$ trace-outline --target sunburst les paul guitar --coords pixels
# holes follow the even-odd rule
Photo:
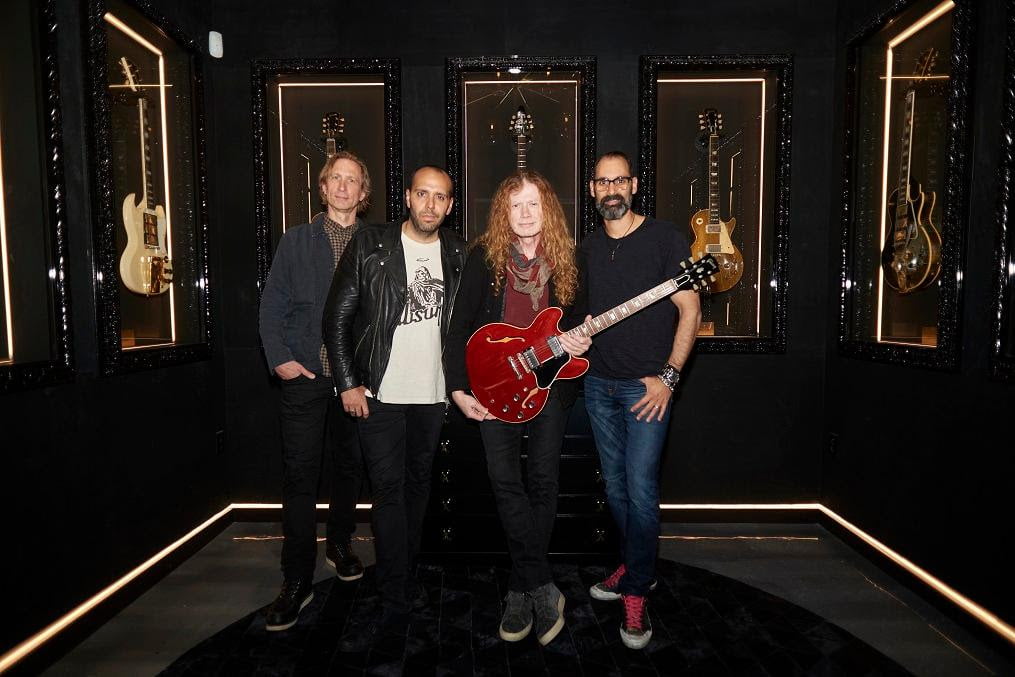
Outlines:
[[[699,114],[700,129],[708,134],[708,163],[709,207],[697,212],[692,216],[690,224],[694,234],[694,241],[691,246],[692,257],[700,257],[710,253],[719,265],[715,283],[709,286],[711,291],[717,293],[727,291],[738,283],[743,275],[744,261],[742,254],[731,239],[731,234],[736,224],[736,219],[732,217],[727,221],[721,221],[719,211],[718,155],[719,133],[722,128],[722,114],[715,109],[709,108]]]
[[[913,135],[917,79],[914,84],[907,90],[905,100],[905,114],[901,144],[898,187],[889,198],[886,209],[892,220],[881,254],[881,266],[886,284],[900,294],[904,295],[929,287],[937,278],[941,269],[940,252],[942,240],[938,230],[931,220],[936,200],[936,192],[922,192],[922,186],[913,180],[911,173],[911,150]],[[919,79],[929,75],[936,57],[936,50],[930,48],[920,56],[914,76]]]
[[[559,327],[562,311],[559,307],[550,307],[540,312],[529,327],[523,328],[504,323],[491,323],[479,328],[470,338],[466,347],[466,363],[471,389],[475,398],[496,418],[507,423],[524,423],[537,416],[545,404],[551,387],[556,380],[577,378],[586,372],[589,364],[586,359],[572,356],[564,350],[559,337],[563,334]],[[679,291],[704,289],[718,269],[715,259],[710,254],[700,259],[691,259],[681,262],[682,273],[566,332],[573,336],[591,337],[653,304]]]
[[[167,247],[167,221],[164,207],[157,204],[151,166],[150,129],[148,114],[148,101],[141,88],[136,67],[125,58],[120,58],[120,64],[125,80],[126,88],[135,99],[139,118],[141,158],[141,172],[144,191],[140,199],[136,201],[136,193],[127,194],[122,204],[122,217],[127,236],[127,244],[119,262],[119,270],[121,281],[127,289],[135,293],[151,296],[165,293],[170,287],[173,275]]]
[[[524,107],[520,106],[517,111],[513,114],[509,124],[512,137],[515,143],[516,153],[516,170],[523,171],[527,169],[527,151],[532,139],[532,132],[534,125],[531,115],[526,112]]]

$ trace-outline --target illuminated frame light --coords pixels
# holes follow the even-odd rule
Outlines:
[[[278,114],[280,177],[281,193],[282,227],[283,234],[287,229],[286,216],[286,196],[285,187],[286,181],[284,151],[283,88],[335,87],[382,87],[386,84],[382,81],[375,82],[327,82],[305,83],[278,83],[277,87],[278,91]],[[308,202],[308,214],[312,211]],[[307,157],[308,168],[311,163]],[[308,182],[310,174],[308,169]]]
[[[981,606],[970,600],[934,576],[820,503],[728,504],[660,504],[660,510],[697,510],[738,511],[755,510],[818,511],[825,515],[949,600],[1010,642],[1015,644],[1015,628]],[[229,505],[76,608],[0,657],[0,673],[7,671],[32,652],[204,530],[234,510],[281,509],[281,503],[234,503]],[[356,509],[369,509],[372,504],[356,504]],[[315,504],[318,509],[328,508],[328,504]],[[687,536],[687,540],[705,540]]]
[[[579,222],[581,218],[579,207],[584,190],[585,183],[580,174],[578,163],[579,146],[578,135],[580,95],[579,87],[579,81],[575,79],[555,80],[531,80],[524,78],[503,78],[496,80],[463,80],[463,98],[465,102],[463,109],[463,132],[467,133],[469,126],[469,108],[468,89],[469,85],[541,84],[569,84],[574,85],[575,104],[574,109],[574,149],[573,147],[575,186],[576,193],[573,229],[573,239],[577,240],[580,227]],[[468,195],[469,160],[467,143],[463,143],[462,195]],[[468,239],[469,208],[467,200],[463,200],[463,222],[462,226]],[[511,67],[508,72],[514,74],[522,72]],[[499,70],[496,77],[500,78],[501,74]]]
[[[164,55],[158,48],[110,12],[106,12],[103,17],[106,22],[119,30],[129,38],[158,57],[159,75],[159,94],[161,118],[162,150],[166,228],[166,250],[169,261],[174,262],[172,240],[170,177],[168,157],[168,134],[166,92],[168,85],[166,84]],[[154,344],[141,346],[121,347],[122,351],[143,350],[176,344],[177,339],[175,309],[175,285],[169,283],[171,337],[169,343]]]
[[[878,257],[887,235],[887,214],[889,158],[892,82],[896,79],[915,79],[910,77],[893,76],[894,49],[900,44],[955,7],[953,0],[947,0],[937,6],[888,42],[886,48],[886,70],[883,78],[885,85],[883,154],[882,155],[882,197],[880,215],[880,238],[876,245]],[[916,343],[883,339],[884,287],[884,273],[882,267],[878,264],[878,288],[876,338],[876,343],[887,343],[924,348],[932,348],[921,343]],[[941,76],[931,76],[924,79],[934,79]]]
[[[6,227],[4,186],[3,175],[3,152],[2,143],[0,143],[0,273],[2,277],[0,290],[5,312],[5,326],[7,338],[7,350],[5,355],[0,355],[0,364],[9,364],[13,362],[14,352],[14,342],[9,273]]]
[[[760,131],[759,142],[760,146],[759,165],[759,191],[757,260],[756,311],[755,321],[756,329],[756,337],[761,335],[761,308],[763,229],[764,219],[764,197],[765,179],[764,168],[766,141],[766,104],[767,96],[766,92],[767,84],[765,78],[658,78],[657,84],[673,84],[678,83],[687,84],[744,83],[759,83],[761,96],[760,105]],[[732,205],[732,193],[729,201]],[[731,163],[731,176],[733,170]],[[727,306],[727,316],[729,311]]]

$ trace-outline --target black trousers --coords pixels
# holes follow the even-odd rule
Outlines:
[[[446,407],[444,403],[430,405],[412,404],[387,404],[368,397],[369,416],[358,421],[365,465],[372,489],[372,521],[376,561],[376,580],[382,606],[390,612],[398,614],[409,613],[407,588],[420,546],[421,532],[430,492],[432,463],[439,440]]]
[[[565,408],[552,392],[543,409],[536,418],[524,425],[505,423],[497,420],[480,422],[480,429],[486,454],[488,471],[499,514],[507,538],[512,564],[509,589],[519,592],[526,592],[552,581],[547,555],[557,508],[559,460],[569,408]],[[521,442],[523,433],[528,435],[526,472],[527,488],[522,479],[521,462]]]
[[[324,450],[328,450],[332,463],[330,506],[326,533],[329,542],[340,542],[348,539],[355,529],[355,506],[362,482],[363,462],[355,421],[343,411],[340,400],[335,396],[332,379],[319,375],[313,380],[303,376],[282,381],[281,412],[281,426],[284,470],[282,495],[284,540],[281,559],[284,579],[312,578],[316,559],[316,504]]]

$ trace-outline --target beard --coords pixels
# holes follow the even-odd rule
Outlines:
[[[410,210],[410,219],[415,230],[421,233],[430,234],[436,231],[443,221],[437,213],[433,213],[435,220],[430,223],[423,221],[422,217],[425,212],[421,212],[418,214]]]
[[[605,220],[612,221],[620,219],[630,210],[631,206],[630,201],[626,200],[623,195],[617,194],[611,194],[603,197],[596,205],[597,210]],[[619,200],[619,203],[608,207],[606,203],[611,200]]]

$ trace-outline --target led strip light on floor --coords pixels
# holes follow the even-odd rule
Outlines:
[[[753,510],[814,511],[822,513],[955,604],[1011,643],[1015,644],[1015,628],[981,606],[977,604],[861,529],[820,503],[780,503],[764,504],[750,503],[746,504],[661,504],[660,508],[667,511],[690,510],[745,511]],[[80,618],[204,530],[235,510],[281,509],[280,503],[235,503],[229,505],[76,608],[0,657],[0,673],[7,671],[33,651]],[[356,509],[369,509],[372,504],[356,504]],[[327,508],[329,504],[316,504],[319,509]]]

